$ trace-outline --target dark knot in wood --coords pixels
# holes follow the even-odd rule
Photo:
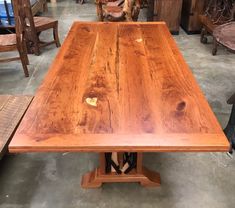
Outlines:
[[[181,101],[183,102],[178,103],[176,110],[179,111],[183,111],[185,109],[186,105],[185,101]]]

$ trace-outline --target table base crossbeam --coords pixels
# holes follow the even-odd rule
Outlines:
[[[84,175],[83,176],[81,184],[82,188],[97,188],[101,187],[103,183],[107,183],[126,182],[137,182],[141,184],[142,186],[147,187],[156,187],[160,186],[160,174],[156,172],[150,170],[142,166],[142,153],[138,153],[138,159],[137,166],[136,170],[134,170],[127,174],[121,173],[123,174],[118,174],[113,172],[111,173],[105,173],[104,168],[105,168],[105,164],[103,159],[105,154],[101,154],[100,161],[100,167],[95,169],[94,171],[89,172]]]

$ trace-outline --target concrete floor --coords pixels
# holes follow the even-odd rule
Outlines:
[[[147,208],[154,207],[191,208],[223,208],[234,207],[235,201],[234,193],[235,189],[235,159],[226,155],[226,153],[164,153],[146,154],[144,159],[146,166],[161,173],[163,185],[159,188],[149,189],[142,188],[137,184],[105,184],[102,188],[94,190],[85,190],[80,188],[80,181],[82,174],[96,167],[98,163],[96,154],[81,153],[45,154],[34,153],[34,154],[7,155],[0,162],[0,208],[54,208],[101,207],[143,207]],[[181,30],[180,35],[174,37],[177,43],[216,115],[223,128],[228,119],[231,106],[226,105],[226,101],[235,90],[235,55],[228,52],[221,47],[214,58],[211,54],[212,44],[202,45],[199,40],[199,35],[188,36]],[[41,57],[30,55],[29,79],[24,77],[20,63],[9,63],[0,65],[0,94],[34,94],[45,75],[58,50],[53,45],[43,50]],[[95,7],[92,0],[83,5],[78,5],[72,0],[61,0],[56,4],[49,4],[49,11],[46,15],[59,19],[59,29],[61,41],[63,41],[73,21],[77,20],[84,21],[96,21]],[[141,20],[145,20],[145,11],[142,11]],[[44,33],[43,38],[50,37],[48,33]]]

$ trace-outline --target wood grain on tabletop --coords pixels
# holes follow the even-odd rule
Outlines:
[[[37,93],[18,130],[10,145],[10,152],[55,151],[93,151],[97,152],[108,151],[216,151],[227,151],[229,145],[217,120],[207,102],[167,28],[164,23],[89,23],[75,22],[72,27],[61,49]]]

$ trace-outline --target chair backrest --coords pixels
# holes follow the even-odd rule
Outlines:
[[[140,1],[138,0],[125,0],[124,3],[123,11],[127,14],[125,15],[130,15],[131,17],[131,19],[126,19],[130,21],[136,21],[138,20],[138,16],[140,11]]]
[[[223,24],[232,21],[234,18],[234,0],[210,0],[205,13],[212,21],[215,24]]]
[[[21,30],[21,33],[24,33],[26,36],[27,34],[27,39],[31,39],[29,38],[33,35],[36,35],[36,30],[32,13],[30,1],[28,0],[13,0],[13,5],[14,9],[15,19],[19,23],[20,27],[17,29]]]

